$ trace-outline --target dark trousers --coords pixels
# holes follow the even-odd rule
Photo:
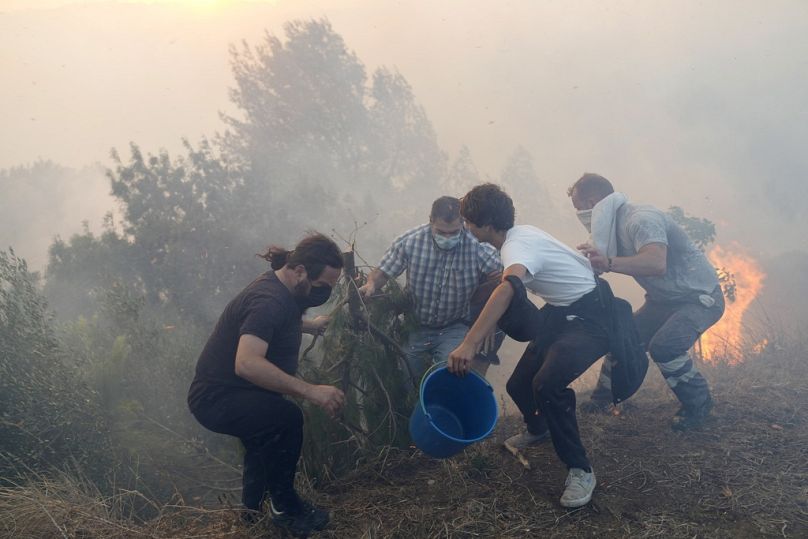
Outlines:
[[[645,304],[634,314],[635,324],[650,356],[657,365],[667,383],[685,409],[698,409],[711,399],[708,384],[691,359],[688,352],[700,335],[719,320],[723,314],[725,307],[724,297],[721,290],[718,286],[710,295],[714,301],[714,305],[707,307],[695,300],[684,302],[662,302],[646,298]],[[611,366],[608,361],[604,361],[598,385],[592,395],[595,400],[610,400]]]
[[[271,495],[273,501],[279,508],[296,503],[294,480],[297,464],[301,451],[303,436],[303,413],[295,403],[275,393],[260,390],[215,388],[207,392],[193,404],[191,411],[199,422],[209,430],[239,438],[244,446],[242,502],[246,509],[259,511],[266,496]]]
[[[609,350],[609,337],[607,331],[606,311],[601,304],[596,290],[569,307],[554,307],[546,304],[539,312],[541,316],[537,317],[537,337],[528,346],[507,383],[507,391],[522,413],[529,431],[538,434],[549,429],[555,450],[560,459],[570,468],[590,469],[590,464],[580,438],[577,424],[575,392],[568,386]]]

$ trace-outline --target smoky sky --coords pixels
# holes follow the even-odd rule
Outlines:
[[[565,188],[585,171],[603,173],[633,200],[664,207],[675,205],[716,222],[720,239],[741,241],[756,253],[808,248],[801,198],[808,173],[808,158],[802,147],[808,135],[808,33],[808,3],[739,1],[687,2],[596,1],[410,2],[280,0],[276,2],[215,3],[204,9],[189,2],[157,3],[135,2],[12,2],[0,8],[0,61],[5,77],[0,89],[0,167],[9,168],[44,158],[75,169],[98,162],[108,166],[108,149],[136,142],[146,151],[180,151],[181,138],[196,139],[223,129],[219,112],[234,112],[227,93],[233,82],[228,65],[228,45],[243,40],[257,44],[265,30],[280,36],[285,20],[326,16],[370,71],[382,65],[397,69],[407,80],[432,121],[442,147],[453,157],[466,144],[482,176],[496,178],[515,148],[522,146],[533,156],[535,169],[558,206],[568,205]],[[541,225],[542,215],[524,215],[526,221]],[[573,242],[580,232],[571,230],[564,240]]]

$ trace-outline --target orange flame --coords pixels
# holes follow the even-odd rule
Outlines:
[[[701,337],[701,355],[706,360],[715,361],[722,359],[731,364],[735,364],[741,361],[745,350],[761,351],[767,343],[750,343],[744,334],[743,317],[749,307],[761,291],[765,275],[757,261],[748,255],[740,245],[733,243],[727,250],[716,244],[708,254],[708,259],[730,280],[731,294],[725,294],[726,308],[723,317]],[[735,296],[733,301],[730,296]]]

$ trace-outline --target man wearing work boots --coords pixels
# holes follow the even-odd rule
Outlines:
[[[682,406],[673,419],[672,429],[682,431],[701,426],[710,413],[712,401],[708,385],[687,353],[700,335],[720,319],[724,311],[724,299],[715,268],[672,218],[653,206],[630,204],[622,193],[615,192],[611,183],[601,175],[586,173],[568,191],[579,218],[591,234],[591,242],[579,246],[597,272],[614,272],[632,276],[646,292],[645,304],[635,313],[634,319],[642,342]],[[598,384],[586,408],[593,411],[607,408],[612,366],[608,358],[604,361]]]
[[[525,225],[514,226],[514,208],[511,198],[495,184],[476,185],[461,201],[461,212],[467,228],[479,241],[489,243],[500,251],[504,267],[503,279],[491,295],[481,313],[461,344],[449,356],[449,370],[461,376],[466,374],[474,357],[484,338],[498,324],[509,336],[521,341],[531,341],[507,383],[507,391],[522,413],[528,432],[509,439],[508,444],[524,447],[551,437],[556,453],[569,470],[560,503],[565,507],[580,507],[589,502],[596,484],[596,479],[579,435],[575,409],[575,392],[567,386],[600,357],[610,351],[609,312],[603,304],[592,269],[586,258],[540,229]],[[541,297],[547,304],[538,310],[526,297],[525,288]],[[530,320],[515,320],[527,329],[515,332],[504,324],[513,318]]]
[[[445,361],[449,353],[463,340],[470,323],[470,303],[476,291],[484,287],[488,278],[502,270],[500,259],[495,249],[478,241],[463,226],[459,211],[460,203],[456,197],[443,196],[434,201],[428,223],[409,230],[397,238],[384,255],[378,267],[371,272],[366,283],[358,290],[363,297],[370,297],[390,280],[407,270],[407,290],[414,303],[416,317],[420,327],[410,335],[406,350],[411,371],[417,378],[425,369],[424,359],[429,359],[430,364]],[[491,361],[498,362],[497,354],[489,353],[476,356],[474,363],[475,370],[484,376]],[[489,343],[495,339],[489,336]]]
[[[302,331],[314,334],[322,332],[328,322],[328,316],[302,321],[304,309],[325,303],[340,275],[343,262],[340,250],[330,239],[320,234],[313,234],[302,240],[291,252],[273,246],[262,257],[270,262],[271,269],[257,278],[227,305],[199,358],[188,398],[189,408],[198,421],[209,430],[238,437],[245,447],[242,498],[245,510],[244,519],[248,524],[259,520],[264,502],[268,503],[272,523],[300,537],[324,528],[329,520],[328,512],[300,498],[294,488],[294,479],[302,445],[304,419],[300,408],[288,396],[311,401],[334,418],[344,404],[343,391],[329,385],[313,385],[295,377]]]

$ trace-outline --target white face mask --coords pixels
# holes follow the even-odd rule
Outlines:
[[[454,248],[458,245],[461,236],[461,232],[459,232],[452,236],[445,236],[438,234],[433,233],[433,237],[438,248],[445,250],[450,250]]]
[[[587,230],[587,231],[591,233],[591,229],[592,209],[586,210],[580,210],[576,212],[577,216],[579,220]]]

